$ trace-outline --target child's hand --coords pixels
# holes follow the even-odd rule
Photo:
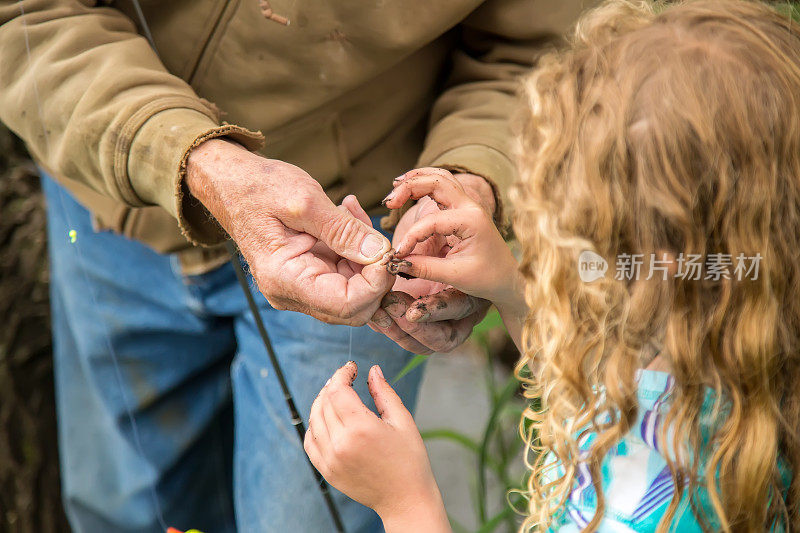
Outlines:
[[[368,379],[369,389],[379,413],[379,418],[364,405],[351,385],[357,375],[357,365],[351,361],[337,371],[321,391],[312,406],[304,447],[311,461],[330,484],[353,499],[375,510],[381,517],[387,531],[450,531],[439,491],[434,479],[424,444],[411,415],[395,392],[384,378],[379,366],[372,367]]]
[[[404,259],[409,263],[400,265],[399,271],[413,276],[447,284],[469,294],[501,304],[518,301],[521,290],[518,282],[517,263],[490,216],[476,201],[469,196],[459,182],[446,170],[435,168],[425,168],[412,171],[395,180],[394,189],[384,202],[390,208],[397,209],[410,199],[416,200],[429,195],[443,211],[433,213],[419,219],[408,231],[396,248],[395,257]],[[410,255],[416,244],[435,236],[446,237],[449,245],[444,257]]]

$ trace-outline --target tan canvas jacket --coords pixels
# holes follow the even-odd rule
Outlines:
[[[207,249],[192,244],[217,245],[224,237],[216,224],[195,212],[188,224],[186,212],[203,209],[196,200],[182,193],[182,169],[188,150],[206,138],[227,136],[264,155],[298,165],[318,180],[335,202],[353,192],[367,209],[376,207],[398,174],[416,166],[438,166],[475,173],[490,179],[502,196],[513,179],[509,119],[515,101],[516,77],[530,67],[543,48],[566,29],[582,9],[582,0],[179,0],[139,0],[156,49],[151,48],[132,0],[0,0],[0,119],[25,140],[34,158],[92,212],[97,227],[116,231],[165,253],[180,252],[187,271],[198,272],[220,263],[219,247]]]

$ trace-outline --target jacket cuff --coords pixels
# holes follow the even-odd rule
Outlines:
[[[450,149],[430,159],[426,159],[424,154],[418,163],[418,167],[427,166],[444,168],[453,172],[474,174],[483,177],[491,186],[494,192],[496,205],[495,216],[495,222],[501,231],[505,231],[508,226],[507,212],[505,208],[508,204],[508,196],[511,185],[516,181],[516,168],[513,162],[502,152],[490,146],[481,144],[467,144]]]
[[[219,137],[226,137],[241,144],[248,149],[254,151],[264,147],[264,135],[233,125],[218,125],[212,109],[202,110],[182,107],[162,110],[150,116],[137,131],[131,143],[125,176],[130,190],[130,197],[125,199],[132,205],[159,205],[176,218],[185,237],[192,243],[206,246],[217,244],[227,239],[226,233],[202,204],[189,193],[185,183],[186,164],[190,150],[207,140]]]

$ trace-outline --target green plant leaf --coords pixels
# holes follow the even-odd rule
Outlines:
[[[489,447],[492,437],[495,432],[499,415],[507,403],[511,401],[518,388],[518,383],[513,379],[509,379],[500,393],[497,397],[492,398],[492,409],[485,429],[483,438],[480,444],[478,462],[478,478],[477,482],[478,498],[478,516],[481,521],[486,521],[486,508],[487,504],[486,500],[487,490],[485,468],[489,460]],[[507,483],[507,478],[502,480]],[[505,472],[503,472],[503,478],[505,478]]]
[[[459,522],[448,513],[448,520],[453,531],[453,533],[469,533],[469,529]]]
[[[454,430],[446,429],[434,429],[432,430],[421,431],[422,440],[448,440],[458,444],[475,453],[476,455],[480,453],[480,445],[473,439],[464,434]],[[499,476],[503,475],[501,467],[494,458],[488,456],[486,465]]]
[[[514,516],[515,512],[513,508],[507,505],[504,509],[483,523],[476,533],[491,533],[495,531],[499,525],[509,518]]]
[[[787,16],[791,18],[796,22],[800,22],[800,2],[793,1],[775,5],[775,9],[782,15]]]
[[[426,361],[430,354],[417,354],[404,366],[392,380],[392,384],[395,384],[401,379],[421,364]]]
[[[489,344],[490,332],[497,329],[504,329],[504,325],[498,311],[494,308],[491,308],[484,319],[479,324],[474,327],[471,337],[470,337],[473,341],[478,343],[488,355],[490,348]]]
[[[441,439],[450,440],[462,445],[473,452],[478,453],[479,449],[479,446],[477,442],[464,434],[453,430],[445,429],[436,429],[432,430],[421,431],[421,435],[424,440],[431,439]]]
[[[484,335],[490,331],[499,328],[504,328],[503,322],[496,308],[492,307],[482,321],[473,328],[473,335]]]

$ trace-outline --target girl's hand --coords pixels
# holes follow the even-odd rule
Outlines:
[[[353,499],[373,509],[380,515],[387,532],[449,532],[450,528],[438,488],[434,479],[424,444],[411,415],[395,392],[384,378],[380,367],[372,366],[368,379],[369,389],[381,417],[376,415],[364,405],[351,386],[358,372],[356,364],[351,361],[337,371],[321,391],[312,406],[309,425],[305,438],[304,448],[313,464],[330,484]]]
[[[388,208],[397,209],[410,199],[417,200],[429,195],[443,211],[433,213],[421,218],[410,228],[396,248],[394,257],[405,259],[406,263],[400,263],[399,271],[417,277],[450,285],[468,294],[489,300],[501,307],[510,305],[519,306],[522,292],[517,263],[494,223],[490,214],[468,195],[459,182],[446,170],[435,168],[422,168],[410,172],[395,180],[393,192],[383,201]],[[444,257],[409,255],[417,244],[433,237],[448,238]]]

